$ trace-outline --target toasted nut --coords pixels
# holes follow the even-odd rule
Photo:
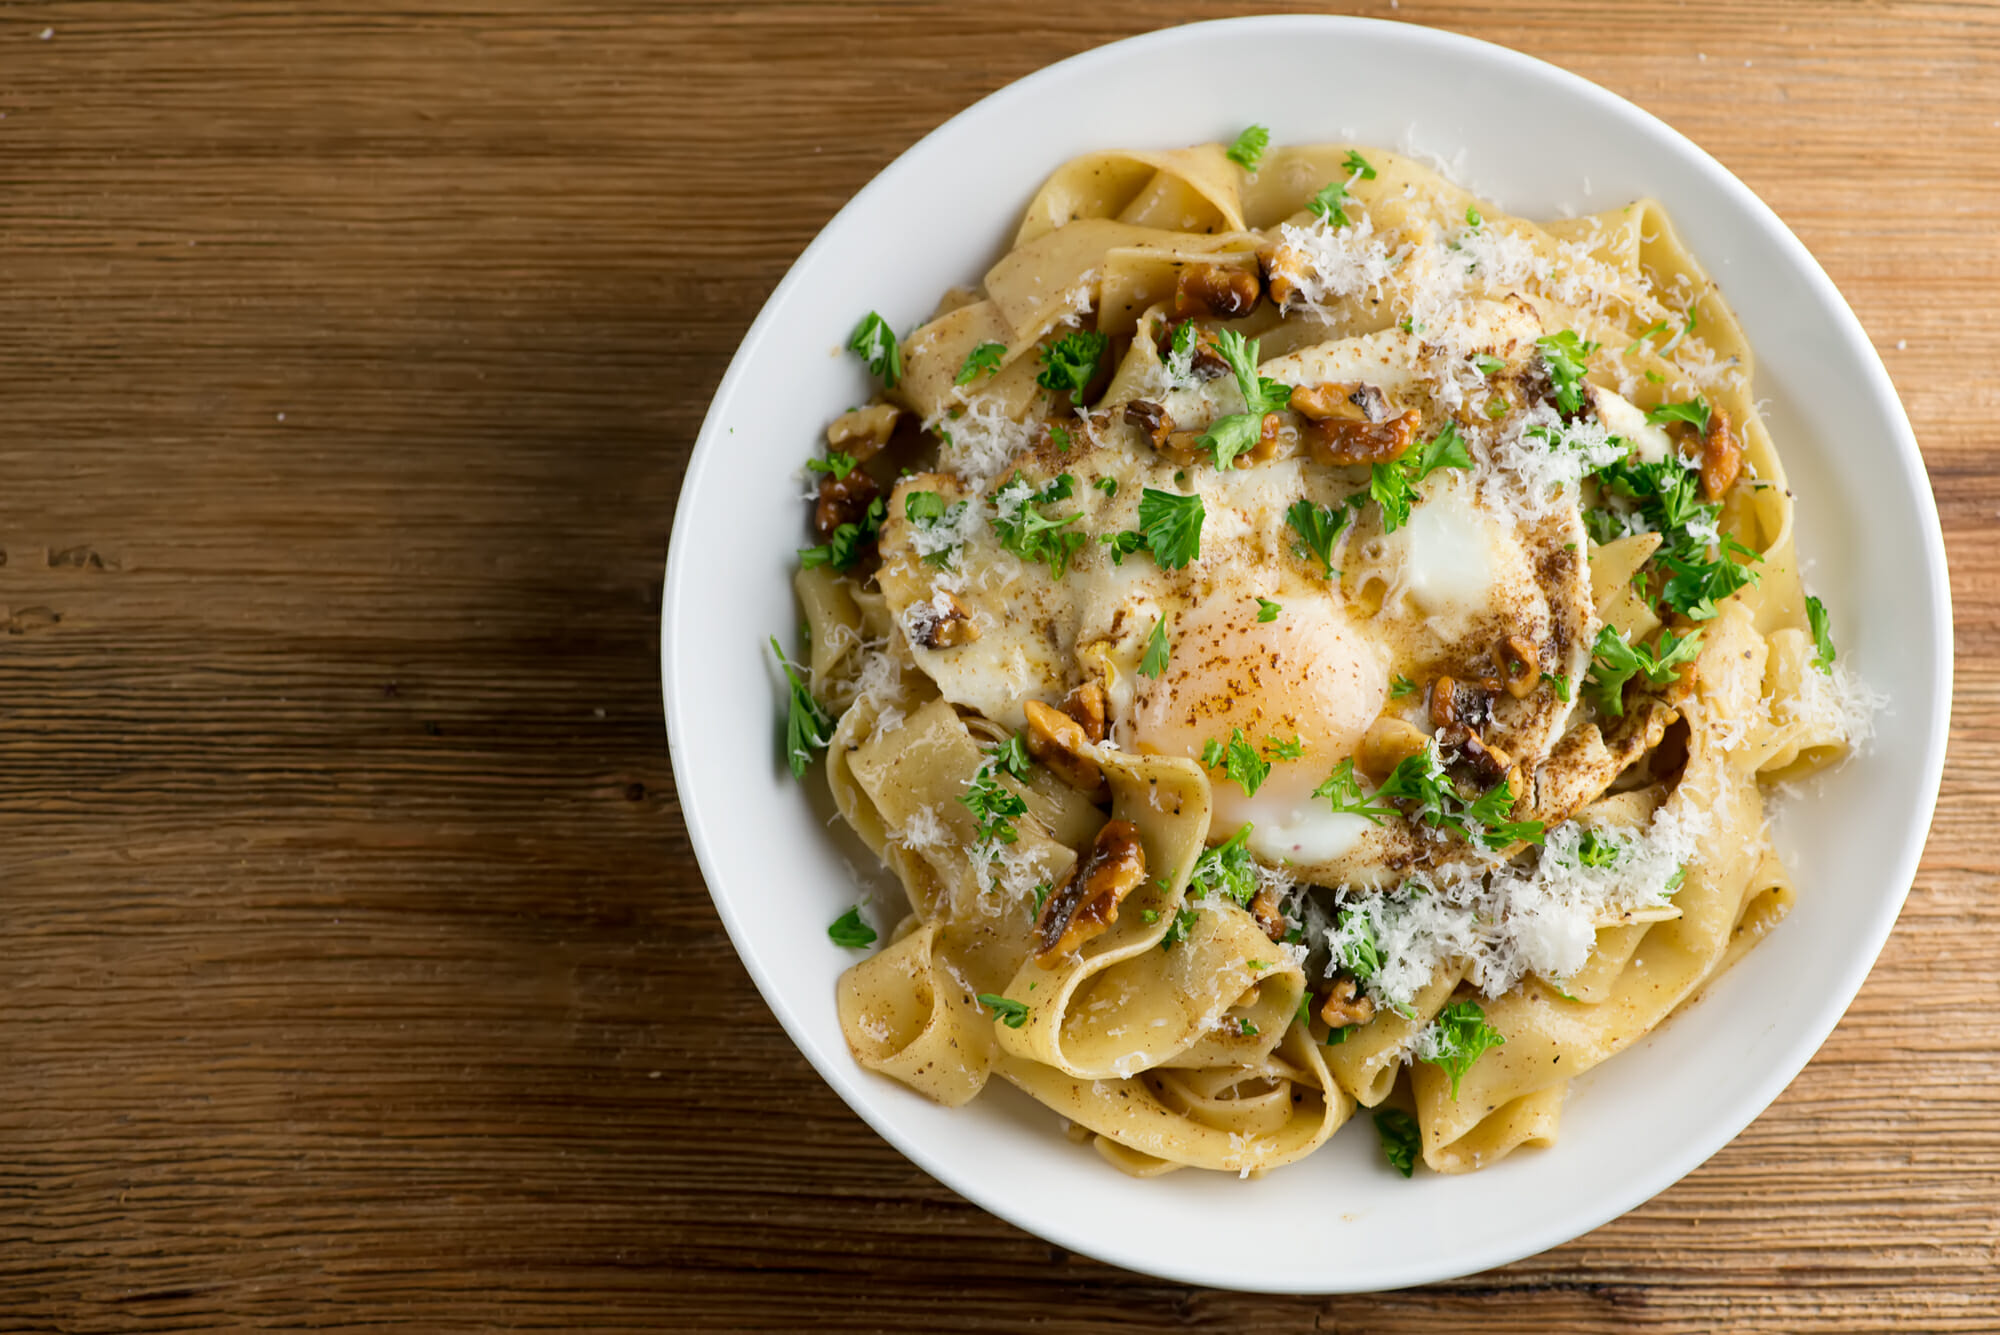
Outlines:
[[[1099,802],[1109,799],[1109,788],[1101,767],[1087,752],[1090,742],[1083,726],[1066,714],[1035,700],[1024,701],[1027,725],[1026,743],[1029,753],[1072,787]]]
[[[1339,419],[1382,423],[1389,415],[1388,400],[1379,387],[1365,383],[1327,382],[1316,385],[1295,387],[1290,398],[1291,409],[1314,421]]]
[[[1101,829],[1089,851],[1047,898],[1035,925],[1037,960],[1044,963],[1070,952],[1106,930],[1116,920],[1119,903],[1146,880],[1146,859],[1135,824],[1113,819]]]
[[[1711,410],[1708,428],[1703,437],[1701,480],[1703,498],[1709,501],[1720,500],[1739,478],[1742,465],[1742,447],[1733,430],[1728,414],[1719,407]]]
[[[915,604],[905,614],[911,638],[923,648],[933,650],[953,648],[976,641],[981,633],[970,613],[956,597],[947,591],[939,590],[931,602]]]
[[[1092,743],[1102,742],[1106,736],[1107,702],[1103,687],[1096,679],[1085,682],[1072,689],[1061,703],[1061,710],[1081,726],[1085,734]]]
[[[1240,318],[1251,314],[1262,299],[1262,286],[1256,273],[1239,267],[1207,264],[1195,264],[1181,269],[1176,284],[1174,311],[1177,316],[1207,315],[1227,319]]]
[[[1302,252],[1290,246],[1281,245],[1260,252],[1258,257],[1271,297],[1283,309],[1289,309],[1299,294],[1299,289],[1310,270],[1309,260]]]
[[[880,488],[874,479],[857,467],[842,478],[830,473],[821,475],[814,510],[815,528],[822,540],[828,539],[841,524],[860,523],[872,501],[880,494]]]
[[[1360,993],[1356,980],[1351,976],[1343,973],[1335,977],[1321,1005],[1320,1018],[1333,1030],[1366,1023],[1374,1017],[1375,1009],[1372,999]]]
[[[1135,400],[1126,404],[1123,415],[1125,421],[1143,431],[1154,448],[1159,451],[1165,446],[1167,439],[1175,429],[1174,419],[1162,405],[1150,401]]]
[[[1483,684],[1461,682],[1449,676],[1441,676],[1432,683],[1430,694],[1430,715],[1434,728],[1457,732],[1476,733],[1484,729],[1491,717],[1491,698]]]
[[[1500,748],[1487,746],[1476,733],[1467,733],[1456,747],[1452,766],[1454,770],[1464,770],[1483,788],[1492,788],[1504,780],[1511,780],[1513,765],[1511,758]],[[1519,788],[1513,789],[1519,797]]]
[[[1203,433],[1190,430],[1175,430],[1168,435],[1164,443],[1157,448],[1160,454],[1174,463],[1184,466],[1198,462],[1207,457],[1199,446]]]
[[[1423,750],[1430,740],[1429,734],[1404,720],[1383,716],[1371,724],[1356,753],[1356,765],[1364,773],[1377,780],[1384,778],[1404,760]]]
[[[1505,689],[1515,698],[1524,698],[1535,691],[1540,684],[1542,669],[1539,649],[1532,642],[1519,635],[1510,635],[1500,644],[1495,656],[1501,667]]]
[[[1429,712],[1434,728],[1452,728],[1458,723],[1455,679],[1449,676],[1440,676],[1433,681],[1430,690]]]
[[[1275,942],[1280,941],[1289,929],[1279,907],[1279,896],[1269,887],[1258,889],[1248,908],[1258,926],[1263,930],[1268,938]]]
[[[902,412],[897,405],[886,403],[877,403],[845,412],[828,426],[827,435],[829,449],[845,452],[860,460],[868,459],[886,445]]]
[[[1322,420],[1308,419],[1302,432],[1311,460],[1328,465],[1375,464],[1399,459],[1407,452],[1415,438],[1418,416],[1413,410],[1383,422],[1333,417]]]

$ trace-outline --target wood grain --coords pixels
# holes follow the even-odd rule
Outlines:
[[[0,5],[0,835],[0,1330],[752,1330],[1763,1331],[2000,1330],[2000,922],[1992,825],[2000,810],[2000,317],[2000,8],[1987,4],[1552,1],[1503,9],[1412,0],[1396,13],[1551,58],[1657,112],[1717,154],[1792,223],[1855,305],[1905,394],[1937,488],[1952,560],[1961,658],[1951,765],[1928,854],[1897,933],[1844,1024],[1780,1102],[1708,1165],[1643,1208],[1569,1245],[1496,1272],[1419,1291],[1333,1300],[1242,1298],[1129,1276],[1028,1238],[937,1186],[876,1139],[797,1058],[733,956],[692,863],[669,777],[656,681],[657,585],[679,476],[708,395],[762,299],[825,218],[899,150],[986,91],[1078,49],[1185,19],[1288,6],[985,4],[78,3]]]

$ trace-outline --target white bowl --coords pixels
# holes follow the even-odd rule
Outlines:
[[[1273,16],[1180,27],[1116,43],[1042,70],[972,106],[901,156],[833,218],[773,294],[737,352],[700,433],[678,503],[664,593],[662,672],[676,784],[695,851],[731,939],[774,1013],[819,1073],[887,1140],[946,1185],[1025,1230],[1116,1265],[1188,1282],[1252,1290],[1323,1293],[1388,1289],[1478,1272],[1564,1242],[1638,1205],[1706,1160],[1775,1099],[1833,1029],[1879,952],[1912,880],[1933,809],[1945,748],[1952,657],[1947,582],[1939,524],[1917,448],[1884,367],[1828,277],[1769,208],[1704,152],[1648,114],[1578,77],[1508,50],[1425,28],[1347,18]],[[1032,190],[1060,162],[1091,149],[1227,140],[1255,120],[1282,143],[1344,139],[1429,152],[1456,163],[1459,180],[1513,212],[1538,218],[1657,196],[1738,312],[1758,356],[1757,387],[1798,496],[1799,545],[1847,661],[1892,702],[1874,746],[1787,810],[1779,833],[1800,887],[1798,908],[1763,944],[1662,1030],[1576,1082],[1556,1145],[1467,1176],[1395,1175],[1364,1118],[1308,1160],[1253,1182],[1191,1170],[1146,1182],[1126,1177],[1063,1138],[1055,1116],[996,1082],[973,1105],[949,1111],[853,1063],[835,1017],[835,978],[858,956],[830,944],[824,928],[867,887],[887,888],[855,840],[832,828],[817,773],[803,790],[782,766],[773,736],[783,698],[765,643],[773,632],[790,643],[799,620],[788,579],[806,532],[796,470],[817,448],[828,418],[869,395],[864,370],[837,349],[862,313],[876,308],[899,330],[915,326],[946,287],[975,281],[1003,249]]]

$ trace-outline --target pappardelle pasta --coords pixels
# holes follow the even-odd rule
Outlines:
[[[1785,916],[1795,889],[1765,835],[1764,787],[1836,762],[1868,734],[1870,697],[1836,658],[1824,608],[1800,586],[1784,470],[1751,396],[1751,354],[1728,307],[1654,202],[1541,223],[1508,216],[1413,159],[1350,144],[1269,148],[1254,127],[1232,146],[1094,153],[1062,165],[1034,196],[1009,252],[905,338],[871,312],[848,340],[881,384],[876,401],[836,417],[807,475],[817,536],[795,577],[808,643],[789,677],[788,759],[803,778],[819,752],[837,811],[901,884],[908,903],[856,905],[829,929],[838,945],[881,948],[847,969],[834,1002],[857,1061],[949,1106],[970,1101],[995,1076],[1042,1102],[1119,1169],[1142,1177],[1188,1167],[1256,1174],[1300,1159],[1367,1107],[1392,1165],[1460,1173],[1554,1139],[1568,1082],[1648,1032]]]

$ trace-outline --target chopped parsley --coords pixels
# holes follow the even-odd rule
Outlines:
[[[1476,839],[1495,850],[1516,841],[1540,844],[1545,833],[1542,821],[1511,822],[1506,819],[1516,799],[1509,781],[1504,781],[1468,804],[1445,775],[1435,740],[1400,762],[1377,790],[1378,798],[1409,805],[1409,818],[1456,832],[1469,841]]]
[[[1114,477],[1105,476],[1095,479],[1093,485],[1105,495],[1111,497],[1115,497],[1119,489],[1119,481]]]
[[[1302,758],[1304,751],[1303,737],[1298,734],[1287,740],[1273,734],[1266,737],[1265,748],[1267,756],[1272,759],[1289,760]]]
[[[1051,442],[1056,448],[1059,453],[1067,454],[1071,446],[1071,437],[1069,431],[1061,425],[1051,424],[1049,428]]]
[[[1694,426],[1698,433],[1706,434],[1709,427],[1712,411],[1705,398],[1698,396],[1690,401],[1663,404],[1649,411],[1646,416],[1647,423],[1655,425],[1665,425],[1672,422],[1682,422]]]
[[[1017,508],[997,506],[992,525],[1004,548],[1025,561],[1046,563],[1052,579],[1059,579],[1066,573],[1071,557],[1089,540],[1085,532],[1067,527],[1081,518],[1080,511],[1056,519],[1041,513],[1039,508],[1072,497],[1075,481],[1072,475],[1063,472],[1039,490],[1022,499]],[[1020,482],[1018,473],[1010,486]]]
[[[1200,537],[1205,517],[1205,507],[1199,494],[1183,495],[1146,486],[1137,511],[1141,530],[1102,535],[1101,540],[1111,546],[1114,564],[1121,563],[1124,556],[1138,550],[1149,550],[1162,569],[1180,569],[1199,556]]]
[[[1334,181],[1313,195],[1308,204],[1308,210],[1321,221],[1335,227],[1346,227],[1352,222],[1342,206],[1351,199],[1346,182]]]
[[[1379,826],[1385,818],[1397,814],[1396,808],[1374,802],[1362,793],[1359,782],[1355,775],[1353,761],[1350,757],[1341,761],[1314,791],[1313,796],[1327,799],[1334,813],[1361,816]]]
[[[1620,854],[1619,846],[1614,842],[1600,835],[1599,830],[1587,827],[1579,843],[1577,853],[1579,865],[1592,868],[1606,868],[1615,864]]]
[[[886,515],[886,505],[882,497],[877,496],[869,504],[861,520],[839,524],[824,544],[798,550],[802,567],[807,569],[828,566],[841,570],[851,568],[859,559],[867,544],[875,538]]]
[[[1166,633],[1164,616],[1155,625],[1149,637],[1147,647],[1139,668],[1139,674],[1156,679],[1163,675],[1169,663],[1171,651]]]
[[[1651,340],[1655,337],[1671,332],[1671,325],[1667,320],[1661,320],[1639,334],[1637,338],[1623,350],[1624,355],[1633,355],[1651,351]]]
[[[825,459],[817,459],[809,460],[806,466],[811,471],[832,475],[838,480],[844,480],[858,465],[858,461],[852,454],[830,449]]]
[[[947,505],[942,495],[929,491],[912,491],[905,494],[905,519],[919,528],[930,529],[940,524],[953,525],[969,503],[963,500]],[[947,564],[957,549],[953,546],[929,553],[922,558],[926,564],[941,566]]]
[[[1716,616],[1718,602],[1759,578],[1753,567],[1732,558],[1742,556],[1755,563],[1762,557],[1730,536],[1717,534],[1721,505],[1699,501],[1699,475],[1673,458],[1650,463],[1629,458],[1612,462],[1595,474],[1605,492],[1634,501],[1646,529],[1661,533],[1662,543],[1649,563],[1667,574],[1658,596],[1674,610],[1696,621]],[[1594,541],[1600,532],[1612,533],[1617,518],[1595,509],[1585,516]]]
[[[1358,151],[1350,149],[1346,154],[1343,165],[1352,174],[1351,178],[1373,180],[1377,178],[1377,171]]]
[[[1623,717],[1622,697],[1625,684],[1635,675],[1642,673],[1654,685],[1664,684],[1673,679],[1679,666],[1694,661],[1700,649],[1700,631],[1695,631],[1682,638],[1670,631],[1663,633],[1657,648],[1652,650],[1629,643],[1625,636],[1610,626],[1602,626],[1593,645],[1593,664],[1584,689],[1601,712],[1611,717]]]
[[[1465,212],[1465,221],[1470,229],[1476,232],[1480,229],[1484,221],[1483,217],[1475,206],[1469,205]]]
[[[1003,753],[990,759],[977,770],[966,791],[958,799],[973,815],[979,826],[979,838],[982,843],[996,842],[1010,845],[1018,841],[1018,833],[1013,823],[1014,819],[1026,814],[1027,808],[1021,796],[999,780],[998,771],[1003,768],[1014,773],[1007,763],[1012,757]]]
[[[1253,1036],[1258,1035],[1259,1031],[1256,1025],[1246,1017],[1239,1017],[1239,1025],[1240,1033],[1245,1036]]]
[[[1270,135],[1266,127],[1253,124],[1242,131],[1225,154],[1228,159],[1250,172],[1255,172],[1264,153],[1268,147]]]
[[[786,724],[785,749],[788,765],[795,777],[801,779],[814,756],[829,745],[835,728],[835,720],[817,701],[795,667],[785,656],[776,639],[771,637],[771,648],[788,681],[790,697]]]
[[[1163,935],[1161,943],[1163,949],[1169,949],[1187,939],[1193,929],[1199,910],[1183,907],[1176,915]]]
[[[1026,780],[1033,762],[1021,735],[1013,734],[1004,742],[985,750],[985,754],[990,757],[994,766],[1019,780]]]
[[[1323,578],[1331,581],[1336,573],[1332,563],[1332,548],[1351,516],[1347,509],[1315,504],[1303,498],[1294,502],[1285,513],[1287,522],[1299,539],[1298,548],[1300,556],[1316,557],[1322,566]]]
[[[1506,362],[1499,357],[1487,354],[1479,354],[1472,358],[1473,363],[1482,376],[1490,377],[1505,368]]]
[[[998,371],[1006,350],[1005,345],[999,342],[984,342],[972,349],[966,356],[954,379],[954,385],[965,386],[983,375],[990,375]]]
[[[1417,1050],[1420,1060],[1443,1067],[1450,1077],[1452,1098],[1456,1102],[1461,1078],[1487,1049],[1505,1044],[1505,1036],[1488,1023],[1483,1009],[1475,1000],[1465,999],[1446,1007],[1422,1034]]]
[[[1372,465],[1368,495],[1380,505],[1384,532],[1392,533],[1408,520],[1417,495],[1414,487],[1440,468],[1471,469],[1474,462],[1455,422],[1447,422],[1437,435],[1399,460]]]
[[[1558,406],[1566,416],[1580,412],[1583,404],[1583,382],[1588,370],[1588,357],[1598,349],[1598,344],[1584,340],[1571,329],[1536,339],[1549,374]]]
[[[1259,623],[1270,623],[1275,621],[1282,611],[1282,604],[1260,597],[1257,600],[1259,607],[1257,619]]]
[[[1421,1130],[1415,1118],[1399,1109],[1389,1108],[1374,1113],[1373,1119],[1385,1155],[1391,1165],[1407,1178],[1412,1177],[1421,1146]]]
[[[1237,783],[1248,797],[1253,796],[1269,774],[1270,766],[1249,742],[1241,728],[1235,728],[1227,745],[1210,738],[1205,745],[1202,758],[1203,767],[1208,769],[1223,768],[1227,778]]]
[[[1571,684],[1567,678],[1544,671],[1541,676],[1541,681],[1551,686],[1560,701],[1567,703],[1571,701],[1572,697]]]
[[[1284,409],[1290,402],[1291,386],[1258,375],[1258,340],[1246,340],[1236,330],[1223,330],[1217,337],[1217,350],[1230,367],[1245,405],[1245,412],[1217,417],[1198,441],[1198,446],[1211,452],[1219,471],[1232,468],[1237,457],[1255,447],[1261,438],[1264,415]]]
[[[1217,894],[1225,896],[1240,906],[1249,904],[1257,889],[1254,865],[1246,845],[1252,826],[1246,822],[1224,843],[1205,850],[1197,860],[1190,875],[1190,889],[1200,894]]]
[[[997,994],[977,994],[977,1002],[988,1011],[996,1021],[1017,1030],[1025,1025],[1030,1015],[1030,1008],[1025,1004]]]
[[[1366,981],[1380,971],[1384,961],[1372,927],[1366,914],[1353,909],[1345,909],[1339,913],[1331,940],[1340,960],[1341,968],[1358,980]]]
[[[1036,383],[1053,392],[1068,391],[1074,394],[1080,393],[1092,382],[1108,345],[1108,337],[1100,332],[1072,331],[1042,349]]]
[[[1401,698],[1412,694],[1416,689],[1415,683],[1400,674],[1392,678],[1389,689],[1390,698]]]
[[[863,948],[874,943],[879,938],[874,929],[861,920],[858,905],[848,910],[828,926],[827,933],[834,944],[848,948]]]
[[[870,311],[856,326],[846,345],[847,349],[859,355],[866,363],[870,371],[888,387],[894,388],[902,377],[902,364],[899,343],[887,322],[876,312]]]
[[[1811,661],[1815,667],[1823,672],[1830,673],[1836,656],[1835,647],[1831,639],[1828,613],[1818,597],[1808,595],[1805,600],[1806,612],[1816,651]]]

